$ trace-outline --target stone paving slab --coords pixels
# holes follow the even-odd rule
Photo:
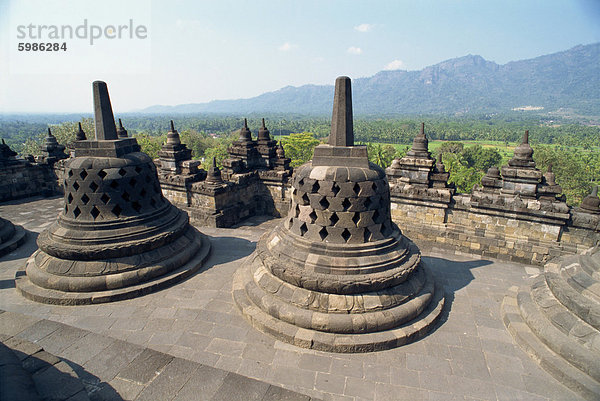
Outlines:
[[[1,395],[7,400],[33,399],[39,394],[40,398],[56,401],[83,401],[134,400],[145,401],[192,400],[229,401],[242,400],[271,401],[275,400],[310,401],[314,398],[263,382],[142,347],[126,343],[122,341],[61,324],[52,332],[34,342],[27,340],[31,333],[31,328],[43,326],[45,320],[12,312],[0,311],[0,373]],[[39,344],[59,333],[71,333],[61,344],[62,350],[56,355],[49,354]],[[17,322],[29,322],[18,326],[24,329],[15,333]],[[26,396],[28,387],[37,391]],[[14,334],[3,333],[5,327]],[[32,364],[29,360],[38,361]]]
[[[439,249],[422,249],[425,261],[445,288],[448,304],[439,326],[422,340],[393,350],[364,354],[335,354],[299,348],[276,340],[254,329],[243,318],[234,305],[231,292],[233,274],[247,256],[251,254],[260,235],[278,223],[277,219],[253,218],[234,229],[198,228],[210,237],[214,250],[202,270],[187,280],[157,293],[130,300],[101,305],[66,307],[37,304],[18,295],[14,288],[14,273],[35,249],[34,237],[60,212],[61,199],[29,199],[21,203],[0,204],[0,215],[30,231],[27,242],[20,248],[0,259],[0,308],[47,320],[39,329],[47,337],[59,329],[52,326],[53,322],[59,322],[117,340],[203,365],[208,382],[200,384],[191,379],[178,391],[176,400],[190,400],[201,391],[216,395],[228,372],[280,387],[304,396],[328,400],[580,400],[577,396],[546,373],[519,348],[503,325],[500,312],[501,302],[511,286],[524,284],[540,272],[538,267],[483,259],[476,255],[455,255]],[[92,367],[113,376],[107,383],[112,390],[136,398],[146,387],[121,378],[113,372],[119,370],[104,359]],[[32,338],[36,334],[19,323],[10,323],[8,327]],[[52,347],[67,349],[58,338]],[[73,342],[86,340],[71,334]],[[123,359],[140,357],[134,352]],[[82,366],[91,368],[94,358]],[[193,377],[203,377],[198,369]]]

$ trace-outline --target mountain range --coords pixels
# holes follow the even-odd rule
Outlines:
[[[562,110],[585,116],[600,116],[600,43],[577,46],[568,50],[525,60],[515,61],[500,65],[476,55],[469,55],[445,61],[418,71],[382,71],[372,76],[353,80],[353,97],[354,113],[358,115],[390,115],[488,113],[503,112],[521,108],[539,110],[546,112]],[[144,113],[223,113],[238,114],[261,113],[285,113],[321,115],[330,113],[333,96],[333,85],[304,85],[299,87],[289,86],[248,99],[219,100],[203,103],[168,106],[152,106],[140,111]]]

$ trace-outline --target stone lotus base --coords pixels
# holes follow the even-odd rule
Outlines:
[[[521,348],[543,368],[566,386],[586,399],[593,400],[600,400],[600,249],[596,247],[589,250],[582,255],[567,256],[546,264],[544,274],[538,276],[532,286],[512,287],[502,303],[502,318],[507,328]]]
[[[276,230],[262,237],[257,246],[257,250],[235,274],[233,282],[233,298],[238,307],[253,326],[283,341],[299,346],[323,351],[355,353],[389,349],[412,342],[427,334],[439,317],[444,305],[444,290],[434,282],[433,276],[420,260],[420,254],[415,245],[397,231],[392,238],[360,245],[350,250],[344,246],[347,257],[337,257],[337,263],[371,262],[369,266],[364,265],[363,274],[350,274],[334,279],[325,274],[314,273],[319,270],[319,263],[313,252],[317,249],[306,249],[306,255],[302,251],[302,241],[287,235],[281,230]],[[300,272],[299,267],[294,265],[305,259],[305,272],[310,270],[315,274],[305,274],[309,278],[302,287],[291,284],[295,272]],[[287,239],[296,241],[296,253],[277,260],[279,245]],[[285,265],[287,282],[270,272],[278,270],[278,263]],[[341,247],[329,243],[329,254],[341,252]],[[368,291],[367,286],[381,289]],[[321,262],[328,261],[327,257],[321,256]],[[310,268],[311,260],[316,264]],[[394,284],[386,287],[385,282]],[[390,269],[390,263],[397,267]]]
[[[7,254],[23,244],[26,238],[26,231],[22,227],[13,225],[10,221],[0,218],[0,257]]]
[[[38,249],[27,262],[26,267],[16,272],[16,288],[23,296],[34,301],[52,304],[67,305],[79,305],[109,302],[138,297],[169,286],[190,276],[201,268],[203,262],[209,255],[211,246],[208,237],[189,225],[187,231],[174,242],[141,254],[128,257],[99,260],[72,261],[72,264],[105,264],[106,271],[119,266],[118,272],[100,275],[72,277],[46,273],[41,267],[50,262],[55,258]],[[129,269],[122,269],[123,265],[130,264],[133,260],[138,262]]]

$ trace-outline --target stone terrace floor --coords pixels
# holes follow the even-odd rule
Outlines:
[[[577,396],[546,373],[517,346],[501,321],[500,304],[509,287],[522,284],[539,272],[539,268],[464,255],[458,256],[442,250],[423,250],[424,260],[434,271],[446,289],[447,307],[442,322],[432,333],[418,342],[389,351],[364,354],[335,354],[303,349],[276,340],[256,330],[241,316],[232,300],[231,289],[232,275],[244,259],[251,254],[260,235],[277,223],[278,219],[254,218],[233,229],[197,227],[211,238],[213,249],[205,267],[191,278],[170,288],[136,299],[99,305],[65,307],[34,303],[17,294],[14,285],[15,272],[35,249],[35,236],[53,222],[62,205],[62,198],[41,199],[33,198],[22,201],[0,204],[0,215],[29,230],[26,245],[0,259],[0,309],[48,319],[160,351],[168,354],[256,379],[325,400],[579,400]]]

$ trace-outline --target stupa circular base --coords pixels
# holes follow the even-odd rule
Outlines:
[[[16,249],[24,243],[26,239],[26,232],[23,228],[19,226],[13,225],[9,223],[11,225],[5,224],[6,229],[11,231],[10,235],[0,241],[0,258]]]
[[[233,295],[234,301],[244,316],[254,327],[279,339],[297,346],[328,352],[351,353],[370,352],[395,348],[417,340],[425,336],[438,320],[444,305],[444,295],[443,288],[435,283],[429,270],[421,264],[415,274],[425,279],[420,292],[406,302],[394,308],[363,313],[355,313],[321,314],[317,312],[297,308],[291,303],[274,301],[274,296],[255,282],[268,274],[270,280],[278,280],[261,263],[259,258],[250,259],[235,273],[233,281]],[[365,298],[374,297],[376,292],[356,295]],[[398,322],[396,326],[378,330],[378,327],[389,327],[391,322]],[[341,329],[351,321],[350,327],[345,330]],[[318,325],[324,330],[315,330]]]
[[[107,289],[95,291],[65,291],[53,288],[47,288],[34,284],[25,271],[39,270],[35,265],[39,250],[31,256],[25,267],[18,270],[15,279],[16,288],[24,297],[37,302],[61,305],[81,305],[102,303],[122,300],[141,296],[165,288],[190,276],[201,268],[203,263],[209,255],[211,247],[209,239],[197,230],[190,226],[186,235],[199,245],[195,254],[181,265],[160,275],[151,277],[146,280],[140,277],[135,284],[123,286],[122,277],[110,277],[118,275],[106,275]],[[55,282],[61,279],[57,276]]]

